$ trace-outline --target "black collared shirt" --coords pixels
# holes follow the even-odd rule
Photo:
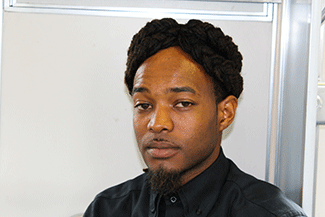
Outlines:
[[[230,160],[226,158],[221,149],[218,159],[207,169],[199,175],[187,183],[176,193],[165,197],[152,193],[145,173],[133,179],[99,193],[86,210],[84,217],[172,217],[209,217],[215,216],[220,217],[279,217],[293,217],[306,216],[300,207],[293,202],[286,198],[284,194],[276,187],[270,184],[255,178],[239,170],[235,164]]]

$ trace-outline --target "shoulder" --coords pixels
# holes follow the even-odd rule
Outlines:
[[[146,174],[143,174],[133,179],[107,189],[97,194],[95,198],[88,207],[83,217],[95,217],[106,216],[110,213],[110,216],[129,216],[135,206],[139,203],[146,203],[146,201],[149,201],[149,187],[146,180]]]
[[[95,199],[98,198],[105,198],[109,200],[112,200],[122,198],[126,196],[127,195],[141,191],[146,185],[146,174],[142,174],[133,179],[127,181],[117,185],[109,188],[101,192],[97,195]]]
[[[280,189],[273,185],[264,181],[256,179],[256,178],[243,172],[230,160],[230,167],[228,176],[225,185],[231,185],[231,189],[235,191],[238,197],[235,200],[239,208],[247,212],[251,211],[249,209],[254,210],[253,212],[263,213],[267,213],[266,217],[267,216],[291,217],[306,216],[301,208],[296,204],[292,201],[288,199],[285,195]]]

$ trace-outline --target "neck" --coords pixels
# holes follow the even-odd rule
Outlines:
[[[193,167],[181,173],[181,184],[184,185],[188,182],[190,181],[200,174],[213,164],[218,157],[220,152],[220,145],[217,145],[217,146],[213,153],[210,155],[208,159],[206,159]]]

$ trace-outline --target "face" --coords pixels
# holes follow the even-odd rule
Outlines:
[[[138,69],[135,76],[132,96],[134,105],[134,118],[133,120],[135,133],[140,151],[145,162],[150,170],[164,169],[170,172],[182,172],[183,182],[189,181],[208,167],[216,160],[220,150],[221,132],[219,124],[223,115],[217,108],[212,79],[206,74],[201,66],[191,59],[189,55],[185,53],[179,48],[172,47],[161,51],[146,60]]]

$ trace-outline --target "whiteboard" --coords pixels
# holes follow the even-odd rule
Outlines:
[[[135,18],[41,14],[5,12],[3,19],[1,121],[0,169],[0,217],[20,217],[25,216],[42,217],[73,216],[83,212],[97,193],[109,187],[141,174],[144,167],[135,142],[132,125],[132,105],[123,82],[127,49],[132,36],[150,19]],[[265,178],[268,111],[269,106],[272,22],[209,21],[221,27],[225,33],[232,36],[244,57],[242,74],[245,82],[244,91],[241,97],[236,118],[232,126],[224,135],[223,147],[226,156],[234,160],[241,169],[262,179]]]

